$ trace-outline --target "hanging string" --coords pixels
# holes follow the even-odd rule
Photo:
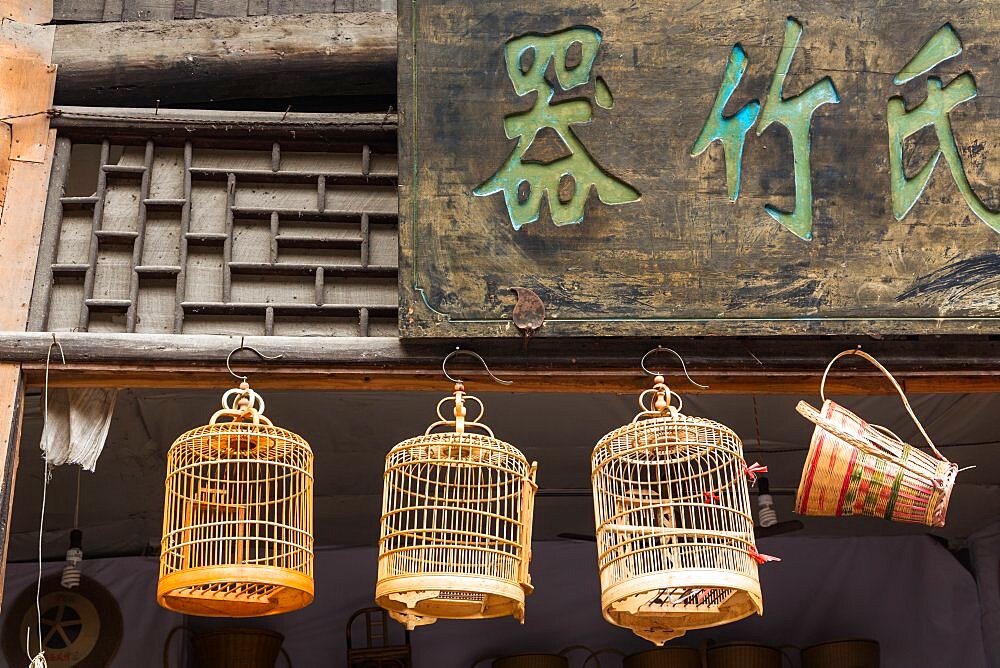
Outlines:
[[[73,527],[75,529],[79,529],[79,519],[80,495],[82,465],[77,470],[76,493]]]
[[[744,459],[744,471],[751,481],[750,484],[753,485],[757,483],[757,473],[768,473],[768,467],[755,461],[752,465],[747,465]],[[758,409],[756,395],[751,395],[755,430],[755,436],[758,453],[761,451],[761,436]],[[748,451],[743,454],[747,454]]]
[[[756,445],[759,452],[761,448],[760,427],[756,395],[751,395],[752,399],[753,413],[755,428]]]
[[[44,654],[40,597],[43,573],[43,544],[45,511],[47,498],[47,490],[51,475],[51,470],[48,460],[47,451],[43,450],[43,486],[39,526],[38,549],[38,571],[36,587],[36,598],[35,603],[37,618],[38,652],[33,658],[30,654],[30,642],[25,643],[30,661],[29,668],[46,668],[47,664]],[[53,334],[53,341],[49,346],[46,357],[46,361],[43,396],[43,434],[47,423],[49,399],[49,377],[51,354],[54,347],[58,347],[62,363],[67,364],[62,346]],[[30,626],[27,633],[30,639]]]

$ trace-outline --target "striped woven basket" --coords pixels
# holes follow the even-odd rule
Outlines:
[[[816,425],[798,489],[795,510],[799,514],[817,516],[869,515],[899,522],[919,523],[936,527],[944,526],[948,505],[958,468],[938,451],[915,415],[902,389],[890,373],[874,358],[860,350],[852,349],[840,353],[827,365],[821,384],[822,407],[819,411],[804,401],[797,404],[797,411]],[[824,397],[825,383],[831,367],[839,358],[855,354],[872,363],[888,378],[899,394],[907,411],[931,449],[932,456],[905,442],[887,428],[868,423],[847,409]]]

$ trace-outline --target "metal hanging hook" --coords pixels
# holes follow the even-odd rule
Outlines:
[[[670,352],[680,361],[683,372],[688,381],[694,385],[703,389],[708,389],[709,386],[698,383],[692,379],[687,370],[686,363],[682,356],[673,349],[661,346],[659,346],[647,352],[641,359],[640,364],[643,371],[650,376],[664,376],[665,374],[661,372],[655,372],[650,370],[645,363],[650,356],[659,352]]]
[[[243,382],[247,382],[247,376],[238,374],[231,369],[231,358],[237,353],[244,350],[248,350],[254,353],[263,360],[268,361],[279,359],[283,356],[280,354],[273,356],[266,356],[258,350],[250,346],[244,345],[244,340],[241,336],[241,345],[229,353],[226,359],[226,363],[227,369],[233,377],[237,378]]]
[[[464,384],[463,380],[452,377],[448,372],[446,366],[449,360],[456,355],[463,354],[473,357],[479,361],[492,379],[499,384],[506,385],[511,385],[514,381],[500,379],[494,375],[483,358],[478,354],[473,351],[456,347],[456,349],[448,354],[442,362],[442,371],[445,377],[454,383],[460,384]]]

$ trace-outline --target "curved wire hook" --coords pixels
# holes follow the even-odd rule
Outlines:
[[[654,372],[647,368],[645,362],[650,356],[659,352],[670,352],[680,361],[683,372],[688,381],[694,385],[703,389],[708,389],[709,386],[698,383],[692,379],[687,370],[686,364],[682,356],[673,349],[661,346],[657,347],[647,352],[642,358],[640,362],[640,366],[645,373],[650,376],[664,376],[663,372]]]
[[[456,347],[456,349],[448,354],[442,362],[442,372],[447,379],[455,383],[464,384],[463,380],[452,377],[448,372],[446,366],[449,360],[456,355],[463,354],[473,357],[479,361],[493,380],[499,384],[506,385],[511,385],[514,381],[500,379],[494,375],[483,358],[478,354],[473,351]]]
[[[241,345],[229,353],[226,359],[226,363],[227,369],[232,376],[244,382],[247,382],[247,376],[238,374],[233,371],[231,367],[231,359],[233,355],[241,351],[246,350],[252,351],[254,353],[263,360],[268,361],[278,359],[283,356],[280,354],[273,356],[267,356],[263,354],[258,350],[250,346],[246,346],[243,342],[245,340],[241,337]]]

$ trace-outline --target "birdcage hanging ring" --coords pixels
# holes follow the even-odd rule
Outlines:
[[[681,414],[683,400],[666,385],[663,374],[648,371],[644,359],[654,352],[674,350],[658,348],[644,356],[641,367],[655,379],[652,387],[639,394],[640,411],[631,422],[607,434],[597,443],[591,461],[603,613],[608,622],[631,629],[638,635],[660,644],[689,630],[724,624],[763,610],[756,564],[765,558],[756,551],[747,483],[748,470],[739,437],[728,427],[712,420]]]
[[[242,379],[241,384],[223,394],[222,408],[214,413],[207,425],[189,431],[178,438],[168,451],[164,520],[157,599],[166,608],[187,614],[206,616],[241,617],[268,615],[296,610],[309,604],[313,597],[313,454],[307,442],[296,434],[275,426],[264,414],[264,399]]]
[[[376,595],[377,603],[410,629],[442,619],[470,619],[509,616],[523,620],[525,596],[532,591],[528,570],[536,468],[517,448],[496,438],[491,428],[482,422],[486,408],[481,400],[465,392],[464,382],[451,376],[444,367],[445,376],[455,382],[453,394],[437,402],[437,419],[423,434],[393,446],[386,459]],[[478,414],[469,419],[469,403],[478,405]],[[445,359],[463,353],[482,359],[474,353],[459,349]],[[450,417],[444,412],[449,403],[452,407]]]

